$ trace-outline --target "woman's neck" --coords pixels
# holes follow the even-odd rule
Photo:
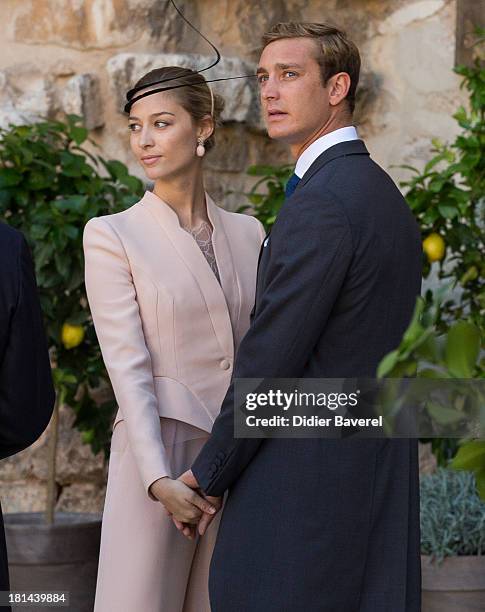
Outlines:
[[[192,228],[198,226],[201,221],[209,221],[207,213],[205,198],[205,194],[202,171],[198,171],[192,176],[187,175],[170,179],[156,180],[153,193],[169,205],[176,213],[179,219],[181,226]]]

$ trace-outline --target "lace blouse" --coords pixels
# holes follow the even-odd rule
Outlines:
[[[184,226],[182,226],[183,229],[193,236],[220,284],[220,279],[214,251],[212,243],[212,229],[210,224],[205,221],[202,221],[197,228],[192,229]]]

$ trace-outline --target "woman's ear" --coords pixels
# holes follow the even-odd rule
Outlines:
[[[214,121],[211,115],[207,115],[200,120],[200,126],[198,132],[198,137],[205,141],[213,134],[215,126]]]

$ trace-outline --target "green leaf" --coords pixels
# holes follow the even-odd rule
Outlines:
[[[88,198],[86,195],[72,195],[67,197],[58,199],[54,201],[54,205],[58,210],[62,211],[74,210],[77,212],[81,212]]]
[[[246,194],[251,203],[257,205],[262,203],[264,199],[264,195],[259,193],[249,193],[251,194]]]
[[[396,364],[398,360],[399,354],[399,350],[393,350],[384,357],[380,362],[378,366],[377,373],[377,378],[382,378],[388,375],[392,370]]]
[[[53,245],[48,242],[44,242],[36,252],[35,255],[36,272],[39,274],[39,272],[46,264],[50,259],[53,253]]]
[[[10,187],[15,186],[21,183],[22,179],[22,175],[12,168],[0,168],[0,190],[6,187]]]
[[[57,269],[60,275],[66,279],[69,277],[71,260],[70,256],[66,253],[55,253],[55,261]]]
[[[438,370],[430,368],[419,369],[419,378],[438,379],[444,378],[443,377],[442,373]]]
[[[481,440],[475,440],[467,442],[461,446],[450,464],[455,469],[463,469],[472,471],[478,469],[483,469],[485,466],[485,441]]]
[[[78,238],[80,229],[70,224],[66,224],[64,227],[64,231],[65,233],[70,239],[75,240]]]
[[[82,439],[83,443],[87,444],[91,444],[94,441],[95,437],[95,433],[93,429],[85,431],[82,432]]]
[[[79,126],[73,126],[71,129],[70,133],[72,138],[76,143],[78,145],[82,144],[87,138],[88,136],[88,131],[86,128]]]
[[[447,219],[451,219],[459,215],[459,211],[455,206],[447,205],[438,205],[438,209],[441,215]]]
[[[415,349],[416,356],[420,358],[430,362],[437,363],[440,361],[440,356],[438,344],[435,335],[431,332],[421,344]]]
[[[470,266],[460,279],[461,286],[465,286],[468,282],[473,281],[477,279],[479,274],[478,269],[477,267],[473,265],[474,266]]]
[[[105,161],[105,165],[108,170],[113,178],[120,180],[128,175],[128,170],[126,166],[122,162],[115,160],[110,160],[106,162]]]
[[[275,175],[276,168],[274,166],[262,165],[253,165],[248,168],[247,174],[251,176],[264,176],[271,177]]]
[[[429,191],[434,192],[432,193],[437,193],[441,191],[445,182],[445,178],[434,178],[429,182],[428,187]]]
[[[459,321],[452,326],[448,332],[446,340],[445,351],[445,361],[448,368],[452,374],[458,378],[472,378],[480,350],[480,332],[476,326],[471,323],[464,321]]]
[[[83,310],[71,315],[67,318],[66,322],[72,325],[81,325],[88,321],[90,314],[87,310]]]
[[[84,281],[84,274],[82,268],[75,268],[72,273],[66,286],[66,290],[72,291],[78,288]]]
[[[126,186],[131,190],[136,191],[139,189],[142,184],[140,180],[136,177],[129,175],[124,175],[119,178],[120,183]]]
[[[0,208],[6,210],[8,207],[10,203],[12,198],[12,194],[10,190],[4,189],[0,189]]]
[[[436,423],[443,425],[448,425],[453,424],[458,422],[464,418],[464,413],[454,410],[450,408],[436,403],[437,402],[428,401],[426,404],[426,409],[428,413]]]
[[[31,231],[30,235],[32,239],[37,241],[44,240],[46,237],[49,231],[50,227],[47,225],[41,225],[33,224],[31,227]]]
[[[424,331],[421,325],[420,320],[423,311],[425,307],[425,303],[422,298],[418,297],[415,304],[413,313],[411,321],[403,336],[400,347],[405,348],[415,342],[422,333]]]
[[[404,164],[403,165],[395,166],[390,166],[393,167],[398,167],[404,169],[410,170],[412,172],[416,174],[419,174],[419,172],[418,168],[415,167],[410,165]]]

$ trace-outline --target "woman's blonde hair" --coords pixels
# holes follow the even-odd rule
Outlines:
[[[189,69],[173,66],[168,66],[152,70],[143,76],[136,82],[134,89],[146,87],[163,80],[168,80],[167,85],[174,88],[166,91],[175,96],[178,102],[191,116],[196,123],[208,115],[212,116],[214,124],[214,133],[203,143],[208,152],[215,144],[215,129],[220,123],[221,114],[224,108],[224,100],[220,95],[213,93],[201,74]]]

